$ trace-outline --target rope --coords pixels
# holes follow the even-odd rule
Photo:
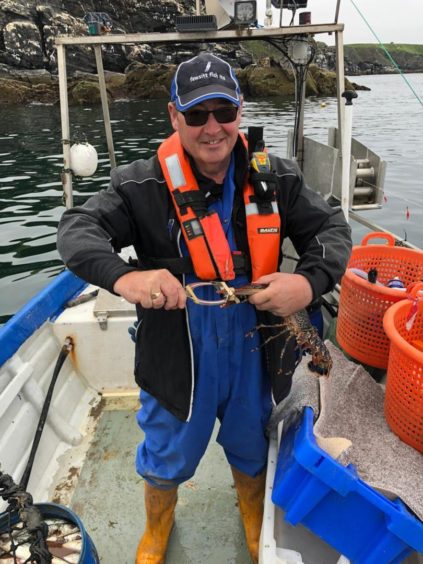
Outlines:
[[[423,100],[419,96],[412,85],[408,80],[402,71],[385,46],[381,41],[367,20],[354,1],[355,0],[350,0],[352,4],[359,14],[385,53],[393,65],[399,73],[418,101],[423,107]]]
[[[10,548],[5,551],[1,550],[0,555],[1,560],[8,555],[13,557],[13,562],[17,562],[16,553],[16,548],[22,544],[29,543],[30,556],[24,563],[50,564],[52,560],[52,556],[47,546],[48,526],[43,520],[43,517],[38,507],[34,506],[32,496],[21,487],[14,482],[11,476],[0,471],[0,497],[4,500],[9,502],[9,506],[7,510],[9,513],[9,528]],[[28,535],[28,539],[19,539],[17,545],[11,531],[11,521],[13,512],[17,512],[26,532]]]

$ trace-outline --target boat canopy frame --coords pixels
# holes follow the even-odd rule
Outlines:
[[[277,39],[300,35],[312,36],[320,34],[335,34],[336,66],[336,81],[338,116],[338,131],[343,132],[344,114],[344,106],[341,95],[345,88],[343,39],[344,25],[337,21],[340,0],[338,0],[334,23],[321,24],[293,25],[281,27],[271,27],[258,29],[241,27],[230,29],[196,32],[135,33],[127,34],[112,34],[93,36],[57,36],[55,42],[57,53],[63,156],[62,183],[63,187],[65,206],[69,208],[73,207],[72,174],[70,163],[70,153],[71,139],[67,83],[66,48],[77,45],[92,46],[95,55],[106,138],[111,169],[116,166],[116,162],[105,77],[101,49],[103,45],[130,44],[167,44],[237,42],[243,41]],[[301,129],[299,133],[299,145],[301,145],[303,136],[302,129],[303,118],[300,114]],[[301,115],[304,109],[301,104]]]
[[[57,52],[63,155],[62,181],[65,205],[68,209],[73,207],[72,174],[70,167],[70,127],[67,82],[66,57],[66,48],[77,45],[92,46],[95,54],[107,144],[111,169],[116,166],[110,115],[101,49],[102,45],[127,44],[166,44],[235,42],[275,39],[299,35],[315,36],[319,34],[333,34],[335,38],[335,51],[338,133],[341,141],[339,155],[342,164],[345,127],[345,104],[341,94],[345,91],[343,24],[338,22],[340,4],[341,0],[336,0],[334,19],[333,23],[282,26],[282,7],[279,27],[250,28],[242,27],[212,31],[190,32],[141,33],[123,34],[109,34],[94,36],[56,36],[55,45]],[[372,231],[391,233],[396,239],[400,237],[348,208],[350,204],[347,193],[342,202],[342,208],[346,216]],[[302,103],[300,119],[299,146],[303,144],[303,118],[304,106]],[[400,241],[405,247],[417,248],[407,241]],[[347,171],[349,167],[343,167],[343,175]],[[348,163],[351,156],[349,152],[346,156]],[[347,185],[347,181],[342,177],[341,182]],[[199,13],[199,4],[197,0],[197,13]]]

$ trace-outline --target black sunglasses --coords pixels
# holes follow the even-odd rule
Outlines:
[[[208,111],[209,110],[200,110],[192,109],[182,113],[188,126],[202,126],[206,124],[208,120],[209,114],[213,114],[217,122],[221,124],[230,123],[236,120],[238,112],[238,107],[231,106],[229,107],[223,107]]]

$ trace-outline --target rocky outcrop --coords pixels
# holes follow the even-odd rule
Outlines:
[[[397,72],[397,70],[392,62],[393,59],[403,72],[423,72],[423,45],[416,45],[398,44],[390,43],[383,48],[377,44],[370,44],[344,45],[344,58],[345,74],[349,76],[353,76],[369,74],[388,74]],[[326,45],[323,43],[317,43],[317,51],[315,59],[315,63],[321,67],[330,70],[335,70],[335,47]],[[389,52],[389,57],[385,51],[385,48]]]
[[[169,98],[171,81],[176,68],[174,64],[153,63],[149,65],[137,62],[130,65],[125,73],[105,71],[105,76],[109,102],[116,100],[138,100],[148,98]],[[27,70],[20,73],[11,71],[6,72],[0,65],[0,104],[22,104],[33,102],[54,104],[59,101],[58,77],[42,70]],[[246,99],[253,97],[295,96],[295,83],[292,73],[277,64],[266,66],[261,63],[249,65],[242,69],[235,69],[243,93]],[[100,102],[100,93],[97,75],[88,72],[78,71],[68,80],[68,94],[69,104],[96,104]],[[306,84],[306,95],[314,95],[333,96],[336,91],[336,74],[322,69],[312,64]],[[352,85],[347,81],[347,89],[359,89],[359,85]]]
[[[24,84],[20,81],[17,81],[9,79],[4,79],[0,78],[0,103],[3,104],[13,103],[16,104],[21,104],[27,102],[30,98],[31,90],[29,86]]]
[[[48,0],[44,2],[35,0],[0,0],[0,62],[14,68],[27,69],[45,69],[54,73],[57,69],[54,41],[57,35],[87,35],[87,27],[83,18],[88,12],[107,12],[113,23],[113,33],[126,33],[173,30],[176,16],[185,13],[192,13],[195,5],[194,0],[162,0],[158,1],[146,0],[82,0],[78,1],[74,0]],[[108,46],[103,53],[105,69],[122,72],[131,61],[152,62],[155,58],[154,49],[139,47]],[[69,50],[69,72],[80,71],[93,72],[96,68],[91,48],[78,46]],[[174,49],[159,50],[171,63]]]
[[[263,66],[263,64],[251,65],[246,68],[237,71],[237,75],[240,82],[241,89],[246,97],[295,96],[295,82],[292,72],[286,69],[285,65],[281,65],[271,59],[269,66]],[[324,70],[315,65],[310,65],[306,85],[306,96],[333,96],[336,92],[336,76],[334,72]],[[354,89],[354,86],[346,79],[346,89]]]
[[[43,54],[41,38],[39,30],[33,22],[29,21],[11,21],[4,26],[3,33],[3,40],[5,49],[4,60],[13,66],[24,68],[43,68]]]
[[[239,78],[241,90],[246,97],[259,97],[293,95],[295,90],[293,76],[288,73],[283,67],[271,62],[267,67],[262,64],[252,65],[242,70],[237,73]]]
[[[126,87],[127,97],[132,99],[147,98],[169,98],[170,86],[172,78],[176,68],[175,65],[154,64],[150,65],[138,64],[131,67],[126,76],[124,86]]]
[[[54,42],[57,35],[85,35],[89,32],[83,17],[89,12],[106,12],[112,20],[112,33],[155,32],[174,30],[176,16],[194,12],[195,0],[71,0],[65,2],[61,0],[0,0],[0,100],[3,104],[56,103],[59,98],[57,75],[57,60]],[[110,101],[124,98],[131,99],[168,97],[171,77],[178,63],[205,48],[201,43],[172,45],[108,45],[102,47],[102,55]],[[215,52],[227,60],[236,68],[245,96],[265,97],[294,94],[294,81],[289,68],[280,61],[271,58],[256,64],[253,56],[239,43],[211,45]],[[67,49],[67,66],[69,81],[69,102],[79,104],[98,103],[100,98],[94,54],[91,47],[75,46]],[[336,90],[334,77],[317,67],[311,70],[307,83],[307,94],[333,95]],[[333,52],[322,47],[317,53],[316,61],[323,67],[330,68]]]
[[[176,15],[194,13],[195,0],[69,0],[65,2],[61,0],[0,0],[0,78],[3,84],[8,80],[13,81],[3,88],[1,96],[3,103],[52,102],[58,100],[56,51],[54,43],[57,35],[88,35],[88,28],[83,17],[90,12],[106,12],[112,20],[112,33],[158,32],[174,30]],[[204,48],[202,44],[188,45],[107,45],[102,48],[103,65],[106,71],[121,74],[126,73],[125,77],[120,77],[117,86],[114,81],[110,87],[114,96],[131,98],[161,96],[168,96],[169,69],[166,78],[155,80],[160,71],[154,64],[175,65]],[[96,73],[95,58],[91,46],[67,47],[67,71],[72,83],[70,90],[70,101],[81,103],[98,101],[98,87],[86,76],[81,80],[81,73]],[[214,49],[232,63],[242,67],[254,62],[252,56],[238,45],[216,45]],[[136,65],[152,65],[141,81],[134,72]]]

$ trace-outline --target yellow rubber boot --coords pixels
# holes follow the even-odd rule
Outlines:
[[[264,471],[259,475],[253,478],[241,472],[232,466],[231,468],[238,496],[239,507],[244,527],[248,549],[254,563],[258,563],[259,544],[263,518],[265,483],[266,472]]]
[[[146,525],[144,533],[139,543],[136,556],[136,564],[164,564],[166,552],[170,535],[174,522],[174,512],[177,500],[177,487],[166,490],[152,487],[145,481],[145,491]]]

